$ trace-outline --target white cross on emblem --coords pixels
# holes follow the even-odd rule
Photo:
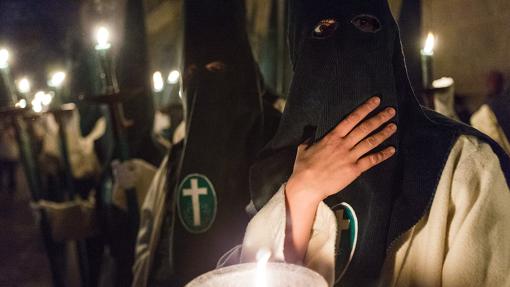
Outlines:
[[[198,180],[196,179],[191,179],[191,188],[189,189],[183,189],[182,193],[184,197],[185,196],[190,196],[192,201],[193,215],[193,224],[196,226],[200,226],[201,224],[200,203],[199,199],[200,195],[207,195],[208,193],[208,189],[206,188],[199,188],[198,185]]]
[[[343,209],[335,212],[335,213],[339,227],[341,231],[348,230],[349,230],[350,226],[350,220],[348,219],[344,219],[344,211]],[[341,236],[339,234],[338,243],[336,244],[340,245],[341,240]]]

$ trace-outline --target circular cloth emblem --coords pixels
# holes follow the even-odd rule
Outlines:
[[[177,203],[179,217],[182,224],[190,233],[202,233],[208,230],[214,222],[217,210],[217,199],[214,187],[210,180],[206,176],[199,174],[190,174],[184,178],[178,188]]]
[[[358,220],[355,211],[348,203],[343,202],[332,208],[337,219],[338,231],[336,246],[336,258],[335,263],[336,283],[338,283],[347,270],[355,252],[358,235]]]

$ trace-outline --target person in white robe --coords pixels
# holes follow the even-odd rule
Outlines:
[[[333,286],[510,286],[510,160],[501,147],[487,136],[465,125],[420,107],[408,79],[397,26],[385,0],[335,2],[311,0],[290,0],[289,5],[289,43],[294,73],[287,104],[278,131],[251,169],[250,188],[252,204],[258,211],[247,227],[239,258],[240,262],[254,262],[260,249],[270,249],[272,256],[271,260],[304,265],[319,273]]]

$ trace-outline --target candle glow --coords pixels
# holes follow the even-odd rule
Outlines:
[[[153,90],[156,92],[161,92],[164,88],[164,81],[161,72],[157,71],[153,74]]]
[[[10,55],[8,50],[4,48],[1,48],[0,51],[0,69],[4,69],[9,67],[9,57]]]
[[[95,47],[96,50],[106,50],[110,48],[111,46],[111,44],[109,42],[110,34],[107,28],[105,27],[99,27],[96,32],[96,39],[97,43]]]
[[[25,108],[27,105],[27,101],[25,99],[21,99],[18,103],[15,104],[15,107],[20,108]]]
[[[174,70],[170,72],[168,76],[167,81],[170,84],[176,84],[178,81],[180,77],[180,72],[176,70]]]
[[[270,285],[268,285],[267,270],[267,263],[271,255],[270,251],[266,249],[262,249],[257,252],[256,279],[255,286],[258,287],[266,287]]]
[[[60,88],[62,85],[66,77],[66,73],[62,71],[59,71],[52,74],[49,81],[48,82],[48,86],[55,88]]]
[[[39,91],[34,95],[34,99],[31,102],[32,108],[34,112],[38,113],[43,111],[46,107],[50,105],[53,98],[53,94],[44,92],[45,91]]]
[[[31,84],[27,77],[25,77],[17,81],[17,88],[20,93],[25,94],[30,92],[31,88]]]
[[[436,39],[433,33],[429,32],[425,42],[425,45],[422,51],[423,54],[432,56],[434,54],[434,50],[436,42]]]

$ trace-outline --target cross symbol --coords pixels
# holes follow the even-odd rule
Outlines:
[[[199,196],[202,195],[207,195],[208,191],[207,188],[199,188],[198,185],[198,180],[196,179],[191,179],[191,188],[189,189],[183,189],[183,196],[190,196],[192,201],[193,215],[193,222],[194,226],[200,226],[201,224],[200,203]]]
[[[338,239],[337,243],[339,247],[340,245],[341,239],[341,235],[342,231],[350,229],[349,228],[350,224],[350,220],[348,219],[344,219],[344,209],[340,209],[342,210],[337,210],[335,213],[339,226],[338,226],[340,231],[338,235]]]

